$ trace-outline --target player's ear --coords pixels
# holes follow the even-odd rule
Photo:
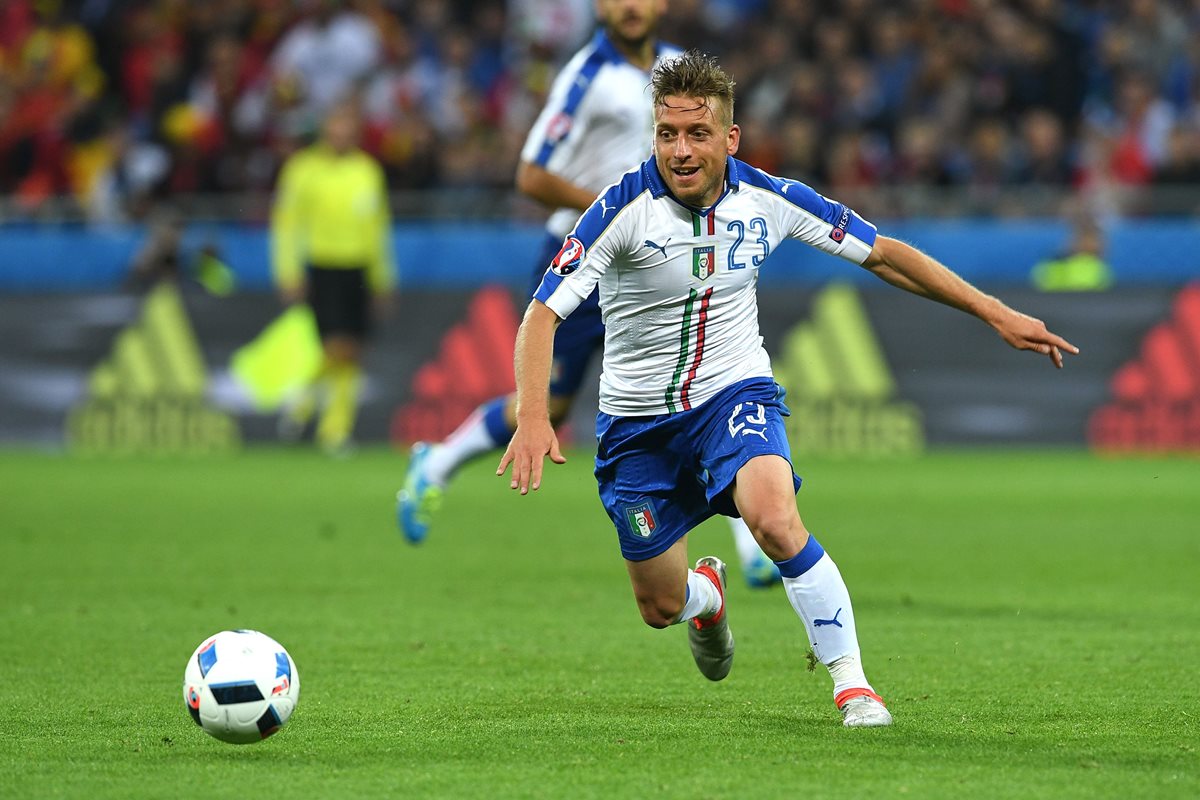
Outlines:
[[[727,155],[736,155],[740,142],[740,128],[737,124],[733,124],[729,129],[727,143]]]

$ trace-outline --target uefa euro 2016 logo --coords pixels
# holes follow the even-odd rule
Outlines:
[[[576,271],[580,265],[585,251],[583,244],[578,238],[572,236],[567,238],[562,247],[550,266],[551,271],[555,274],[564,277]]]

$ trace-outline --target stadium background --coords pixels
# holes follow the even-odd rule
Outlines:
[[[506,345],[538,243],[541,211],[512,192],[517,150],[557,67],[590,32],[590,4],[581,0],[467,3],[220,1],[71,2],[20,0],[4,4],[0,46],[0,321],[0,442],[187,450],[187,435],[91,431],[82,441],[74,417],[149,419],[165,404],[228,420],[226,440],[269,438],[269,417],[229,378],[229,357],[279,313],[270,289],[264,222],[279,162],[309,138],[324,107],[347,91],[359,94],[368,119],[366,147],[386,165],[394,202],[402,300],[374,341],[359,440],[401,442],[444,435],[475,403],[508,386],[508,368],[471,373],[472,363],[503,364]],[[870,451],[888,403],[909,404],[910,441],[920,444],[1032,443],[1169,448],[1200,446],[1200,310],[1183,287],[1200,276],[1200,23],[1193,5],[1168,2],[800,2],[796,0],[676,0],[664,29],[672,41],[713,51],[738,80],[744,157],[774,172],[800,178],[945,261],[969,279],[1041,315],[1086,351],[1062,376],[1039,370],[964,320],[921,309],[858,272],[793,246],[777,255],[765,274],[764,332],[776,359],[807,324],[829,380],[796,372],[790,391],[819,419],[863,430],[847,435]],[[182,326],[199,350],[200,385],[182,392],[167,376],[136,386],[119,333],[141,330],[143,293],[164,276],[182,287]],[[1094,233],[1082,278],[1034,269],[1067,256],[1084,232]],[[810,317],[822,290],[844,281],[858,296],[824,321]],[[573,418],[577,441],[586,441],[595,403],[583,403]],[[94,375],[105,364],[115,368],[116,382],[97,400]],[[202,279],[213,268],[234,279],[233,290]],[[163,331],[145,330],[146,346],[156,348]]]

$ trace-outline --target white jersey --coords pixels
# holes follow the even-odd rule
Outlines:
[[[629,63],[601,30],[567,64],[555,79],[547,102],[529,133],[521,153],[522,161],[535,164],[572,183],[599,193],[621,175],[636,166],[652,152],[653,110],[649,86],[650,74]],[[553,237],[561,239],[571,230],[579,216],[578,208],[559,208],[550,215],[546,228]],[[656,63],[679,53],[678,48],[660,43],[656,47]]]
[[[599,403],[601,411],[616,416],[644,416],[679,412],[697,406],[729,385],[748,378],[773,376],[759,328],[756,290],[760,266],[784,239],[795,239],[860,265],[868,256],[876,239],[876,228],[842,204],[827,199],[801,182],[777,178],[731,157],[727,159],[726,191],[713,207],[702,211],[681,203],[669,192],[652,158],[608,188],[582,216],[533,295],[564,319],[597,287],[606,331]]]

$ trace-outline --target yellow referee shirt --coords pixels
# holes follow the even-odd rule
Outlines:
[[[390,231],[391,222],[384,174],[377,162],[360,149],[339,155],[322,142],[293,154],[284,164],[278,184],[271,220],[272,269],[277,284],[284,288],[296,288],[303,282],[306,263],[327,268],[366,268],[369,288],[377,294],[389,291],[395,284]]]

